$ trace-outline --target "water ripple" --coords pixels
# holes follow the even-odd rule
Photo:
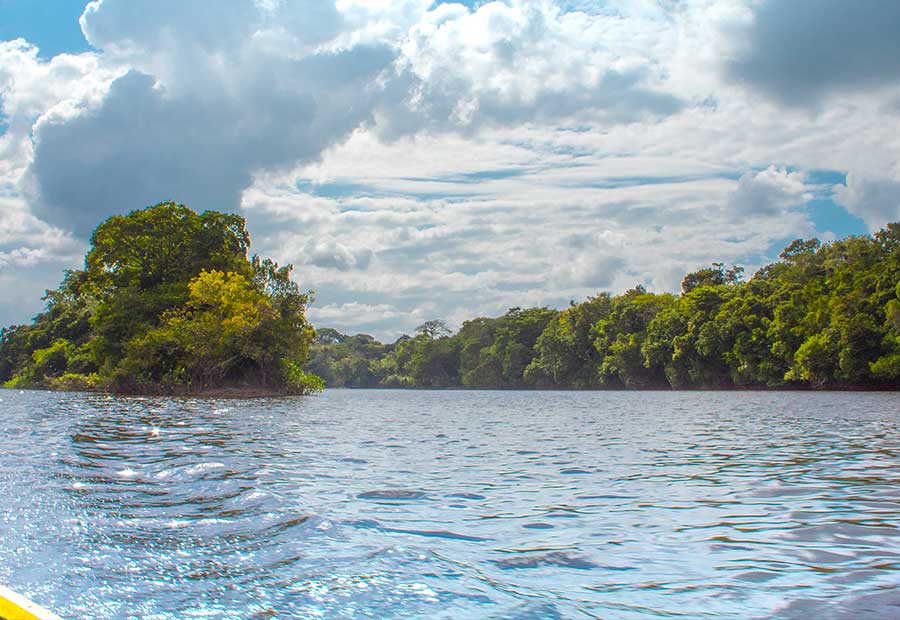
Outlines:
[[[864,620],[900,617],[900,455],[899,394],[455,392],[334,391],[317,398],[244,401],[183,400],[5,392],[0,403],[0,495],[0,579],[67,617],[179,619],[186,618],[496,618],[525,620],[555,618],[710,618]]]

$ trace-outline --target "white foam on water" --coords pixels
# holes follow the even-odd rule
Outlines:
[[[226,466],[220,462],[213,462],[211,463],[203,463],[193,466],[186,470],[186,473],[191,474],[196,474],[215,469],[223,468]]]

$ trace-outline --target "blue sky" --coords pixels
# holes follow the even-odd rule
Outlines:
[[[679,3],[524,0],[456,3],[403,0],[380,4],[356,0],[217,1],[101,0],[85,13],[85,3],[71,0],[0,0],[0,236],[0,289],[19,293],[0,297],[0,323],[23,322],[41,308],[41,291],[56,285],[65,269],[79,266],[92,227],[108,216],[169,199],[246,216],[256,251],[294,265],[302,286],[317,290],[311,316],[316,324],[392,338],[433,317],[457,325],[464,319],[528,305],[560,306],[603,290],[622,291],[639,282],[653,290],[676,290],[683,273],[717,260],[744,265],[749,273],[772,259],[793,238],[817,236],[825,240],[871,232],[900,217],[900,58],[900,4],[685,0]]]
[[[0,0],[0,40],[24,38],[40,48],[42,57],[49,59],[60,53],[79,53],[88,51],[90,47],[82,34],[78,21],[84,9],[85,4],[84,0]]]

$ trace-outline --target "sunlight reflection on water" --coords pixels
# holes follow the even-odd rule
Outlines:
[[[0,459],[0,580],[67,617],[140,618],[684,618],[836,619],[900,617],[900,510],[900,394],[330,391],[320,397],[246,401],[117,399],[94,395],[4,392],[0,405],[0,424],[5,450]]]

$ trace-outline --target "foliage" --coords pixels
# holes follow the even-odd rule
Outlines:
[[[239,386],[305,393],[319,388],[318,378],[303,369],[314,333],[304,314],[310,299],[291,279],[291,265],[281,267],[269,259],[247,258],[250,240],[242,217],[209,211],[199,215],[181,204],[163,203],[103,222],[94,232],[83,270],[68,272],[59,288],[46,294],[47,308],[31,325],[7,328],[0,335],[0,378],[17,387],[49,387],[57,389],[104,389],[145,393],[194,391]]]
[[[324,380],[325,384],[332,387],[375,387],[385,375],[378,363],[392,348],[388,345],[384,345],[367,335],[347,336],[329,328],[317,330],[316,337],[310,348],[310,358],[307,369]]]
[[[512,388],[526,386],[525,371],[535,357],[535,345],[548,324],[557,317],[558,312],[547,308],[534,308],[530,309],[512,308],[504,315],[496,319],[481,318],[465,323],[456,338],[460,346],[460,375],[463,386],[474,388]]]
[[[650,293],[640,285],[620,295],[601,293],[560,311],[547,308],[513,308],[497,318],[480,317],[465,322],[454,335],[440,319],[424,322],[413,333],[387,345],[366,334],[348,335],[327,328],[315,333],[304,315],[311,298],[291,280],[291,267],[247,255],[249,240],[242,217],[211,212],[197,214],[181,205],[165,203],[103,222],[95,231],[83,270],[68,271],[58,289],[46,293],[46,309],[29,325],[0,330],[0,380],[10,386],[67,389],[113,389],[132,392],[195,391],[237,385],[263,387],[304,394],[322,387],[521,388],[706,388],[755,387],[900,388],[900,224],[892,224],[870,236],[853,237],[824,244],[817,239],[792,241],[775,261],[744,281],[742,268],[718,262],[685,275],[680,295]]]
[[[791,241],[775,263],[765,266],[744,282],[742,267],[714,263],[684,276],[681,295],[649,293],[641,285],[616,297],[604,292],[559,312],[545,308],[513,309],[499,318],[478,318],[466,321],[455,335],[426,328],[431,324],[443,328],[442,321],[425,323],[414,337],[405,336],[386,346],[370,336],[349,336],[323,329],[310,366],[331,384],[343,386],[513,388],[708,388],[753,387],[900,388],[900,224],[891,224],[871,237],[853,237],[825,244],[816,239]]]
[[[598,368],[602,360],[599,352],[594,345],[594,327],[600,321],[608,318],[612,310],[612,296],[607,293],[602,293],[580,304],[574,302],[547,325],[535,343],[535,357],[526,369],[524,379],[527,384],[540,387],[565,386],[584,388],[597,387],[601,384]]]
[[[643,350],[648,328],[658,313],[675,302],[675,298],[669,294],[657,295],[647,292],[641,285],[613,299],[609,315],[599,321],[594,328],[596,335],[594,344],[600,354],[599,375],[602,384],[609,387],[643,388],[658,387],[665,384],[658,364],[652,363],[652,358],[645,357]]]
[[[295,359],[285,358],[282,362],[282,371],[284,378],[284,385],[290,392],[298,394],[308,394],[320,392],[324,389],[325,383],[323,379],[312,373],[303,369],[302,364]]]
[[[442,337],[449,336],[451,332],[444,321],[440,319],[429,320],[415,328],[416,335],[422,335],[432,340]]]
[[[724,263],[712,263],[712,267],[702,268],[685,276],[681,285],[683,293],[688,293],[700,286],[713,286],[727,284],[735,284],[741,281],[743,275],[744,269],[738,266],[733,266],[730,268],[726,268]]]

